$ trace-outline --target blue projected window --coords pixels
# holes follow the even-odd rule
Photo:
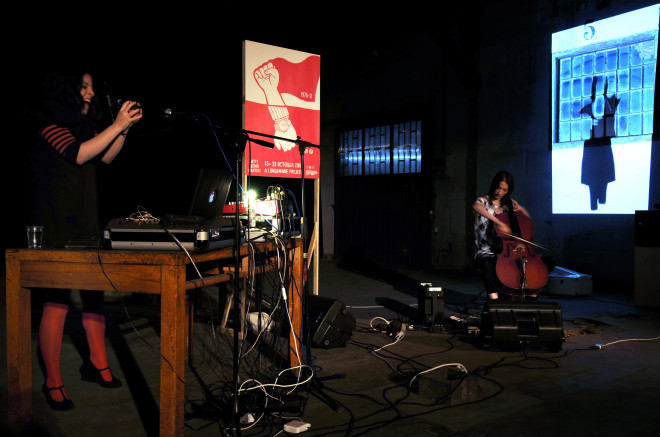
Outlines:
[[[559,59],[559,93],[557,143],[584,140],[591,138],[632,136],[652,133],[656,66],[655,40],[647,40],[617,47],[569,56]]]
[[[552,210],[554,214],[634,214],[636,210],[649,209],[650,198],[652,136],[653,132],[660,4],[650,6],[557,32],[552,35],[551,65],[552,69],[551,97],[552,161]]]
[[[421,126],[421,121],[407,123],[394,125],[393,164],[394,164],[393,173],[421,173],[421,148],[422,140],[421,135],[422,131]]]
[[[422,121],[409,122],[347,131],[341,133],[339,150],[340,176],[379,175],[389,174],[420,173],[422,158]]]
[[[340,168],[340,174],[343,176],[353,176],[362,175],[363,165],[362,166],[363,158],[362,131],[360,130],[345,131],[341,135],[339,152]]]
[[[382,126],[378,127],[364,129],[365,140],[364,155],[364,174],[369,175],[388,174],[390,169],[390,126]]]

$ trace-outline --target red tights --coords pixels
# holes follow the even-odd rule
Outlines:
[[[51,388],[64,386],[60,368],[60,359],[64,326],[69,305],[59,303],[45,302],[39,331],[40,349],[46,370],[46,387]],[[97,369],[107,369],[101,372],[103,379],[108,381],[112,379],[112,375],[108,368],[105,344],[105,316],[94,313],[82,312],[82,323],[85,330],[90,352],[90,360]],[[60,391],[54,390],[50,392],[54,400],[59,402],[63,400]]]

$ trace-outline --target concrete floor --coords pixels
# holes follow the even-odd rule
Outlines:
[[[283,389],[287,398],[286,408],[277,407],[274,400],[265,405],[259,391],[244,402],[266,406],[251,415],[256,421],[239,433],[248,436],[287,435],[281,427],[297,417],[311,425],[304,436],[556,436],[656,436],[660,430],[660,340],[648,340],[660,337],[660,309],[634,307],[631,290],[610,296],[597,291],[579,296],[540,295],[539,302],[558,302],[565,338],[560,351],[550,351],[533,343],[521,349],[500,351],[486,346],[477,333],[483,299],[479,277],[404,271],[360,271],[322,260],[319,275],[319,294],[343,302],[358,323],[346,347],[313,348],[310,353],[317,375],[316,383],[295,390]],[[124,381],[123,387],[111,390],[80,381],[79,370],[86,352],[78,313],[73,309],[68,320],[62,358],[62,370],[67,390],[77,407],[73,410],[59,413],[48,408],[40,389],[44,379],[38,360],[37,322],[41,311],[36,304],[33,314],[34,423],[19,435],[77,436],[82,435],[137,437],[158,435],[159,307],[152,302],[136,302],[127,296],[108,296],[108,358],[115,375]],[[232,423],[230,392],[233,370],[231,331],[219,330],[214,319],[200,317],[195,326],[194,360],[185,373],[187,406],[186,437],[239,435],[228,428]],[[444,323],[431,329],[415,324],[420,282],[429,282],[444,289]],[[273,378],[282,367],[270,359],[273,346],[249,354],[244,363],[251,377]],[[0,427],[7,428],[6,341],[3,321],[0,390]],[[385,323],[399,320],[411,324],[398,341],[388,335]],[[296,382],[286,373],[276,380],[262,379],[261,383],[291,384]],[[212,296],[203,297],[201,309],[216,308]]]

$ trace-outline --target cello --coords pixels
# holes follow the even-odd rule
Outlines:
[[[540,247],[545,249],[545,247],[531,241],[533,237],[533,225],[531,219],[521,212],[514,211],[513,204],[510,198],[506,202],[507,210],[495,216],[511,228],[511,234],[495,230],[497,236],[502,242],[502,249],[497,255],[496,274],[503,286],[503,292],[512,296],[524,298],[525,296],[536,297],[546,284],[549,278],[548,270],[541,257],[534,252],[532,246]]]

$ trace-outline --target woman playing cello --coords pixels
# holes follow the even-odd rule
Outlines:
[[[509,198],[514,188],[514,180],[512,175],[505,171],[501,171],[496,174],[491,183],[488,194],[477,199],[472,206],[475,213],[474,233],[475,239],[475,251],[474,260],[480,265],[488,300],[498,299],[502,285],[496,273],[497,255],[497,250],[493,248],[495,231],[506,234],[511,234],[511,227],[496,216],[507,211],[507,205],[512,203],[514,212],[519,212],[529,217],[528,212],[514,200]]]

